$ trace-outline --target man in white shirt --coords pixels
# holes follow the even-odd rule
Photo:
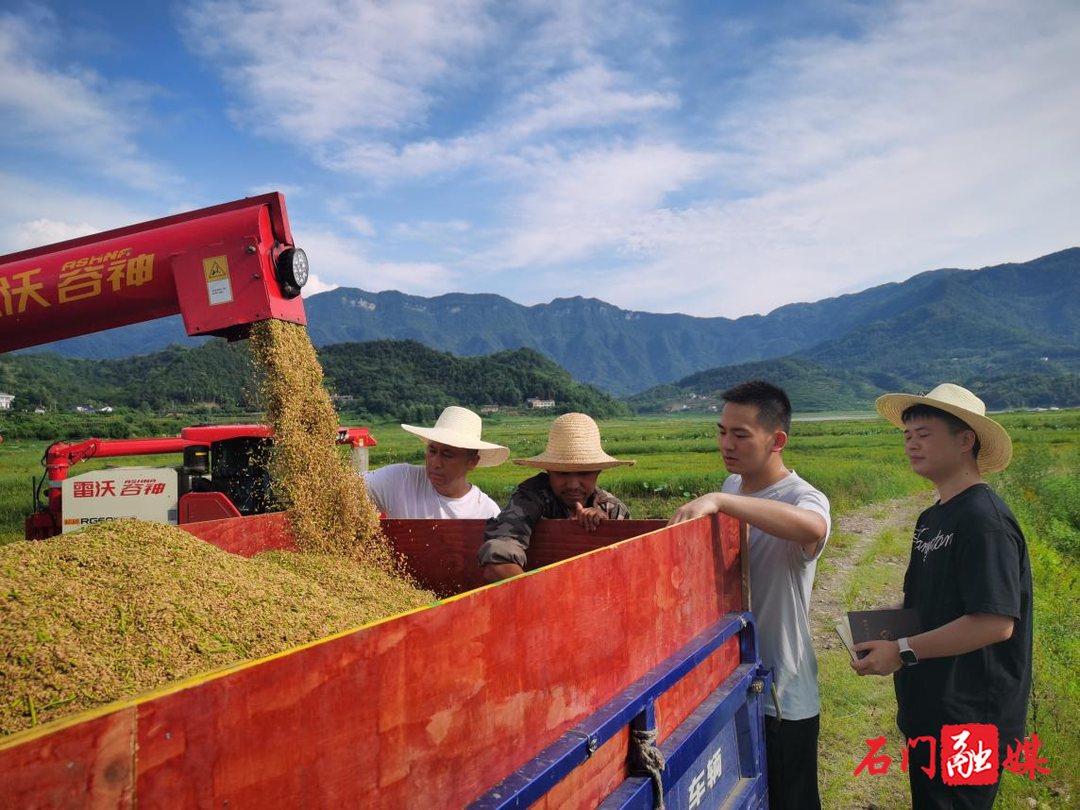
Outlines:
[[[722,393],[725,403],[718,426],[723,463],[730,474],[719,492],[709,493],[677,509],[670,522],[677,523],[721,511],[750,525],[749,543],[752,607],[757,623],[762,663],[773,671],[781,712],[766,702],[766,734],[770,807],[779,810],[821,810],[816,771],[820,707],[817,683],[817,664],[810,633],[808,610],[817,560],[824,548],[832,525],[828,498],[784,465],[781,453],[788,441],[792,409],[785,391],[765,381],[748,381]]]
[[[423,467],[410,464],[393,464],[364,474],[365,483],[376,506],[387,518],[438,519],[490,518],[499,515],[500,509],[492,499],[467,480],[467,474],[477,467],[498,466],[509,456],[509,448],[481,440],[481,418],[466,408],[450,406],[443,411],[433,429],[401,424],[402,428],[425,441],[427,450]]]

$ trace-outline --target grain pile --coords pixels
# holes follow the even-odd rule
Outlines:
[[[322,371],[304,327],[271,319],[254,326],[250,343],[253,360],[262,373],[262,394],[275,443],[270,458],[252,461],[269,465],[275,498],[286,507],[301,554],[271,553],[249,560],[223,552],[175,527],[129,520],[108,523],[46,541],[15,543],[0,549],[0,735],[152,689],[181,678],[277,652],[434,601],[434,594],[417,589],[390,550],[362,481],[335,447],[339,419],[322,384]]]
[[[380,530],[378,514],[367,496],[362,479],[351,470],[334,446],[338,429],[338,416],[323,385],[323,373],[305,328],[279,320],[267,320],[254,325],[250,340],[254,361],[265,372],[262,393],[268,421],[274,432],[274,449],[270,464],[276,495],[288,509],[298,547],[305,552],[339,554],[361,559],[373,565],[393,565],[388,548]]]
[[[264,656],[433,601],[433,594],[416,589],[381,568],[363,565],[339,556],[274,553],[248,559],[229,554],[174,527],[124,519],[44,541],[18,542],[0,548],[0,633],[5,649],[0,661],[0,737],[52,719],[156,688],[175,680],[248,659]]]

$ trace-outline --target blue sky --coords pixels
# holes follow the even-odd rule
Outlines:
[[[972,268],[1035,257],[1080,244],[1080,7],[1075,0],[941,0],[937,2],[487,2],[483,0],[87,2],[0,2],[0,254],[276,189],[285,192],[294,236],[311,258],[314,279],[306,293],[342,286],[430,295],[454,291],[498,293],[525,305],[584,294],[630,309],[735,317],[850,292],[940,267]]]

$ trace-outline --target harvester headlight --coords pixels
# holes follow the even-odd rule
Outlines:
[[[288,248],[279,255],[276,262],[276,271],[277,279],[284,295],[289,298],[295,297],[300,294],[301,289],[309,278],[309,263],[305,252],[299,248]]]

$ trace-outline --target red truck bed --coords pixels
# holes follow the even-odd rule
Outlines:
[[[461,807],[480,797],[727,615],[744,610],[743,530],[738,522],[722,516],[663,529],[659,521],[610,521],[592,535],[570,521],[542,521],[530,557],[542,567],[514,580],[472,590],[480,581],[474,554],[482,539],[482,521],[387,521],[386,529],[422,583],[441,593],[459,593],[427,607],[272,656],[188,679],[157,691],[0,740],[0,805],[15,807]],[[623,728],[559,781],[535,807],[595,807],[627,779],[627,730]],[[662,742],[740,666],[740,638],[730,637],[655,701],[658,741]],[[246,555],[291,544],[283,514],[188,525],[187,530],[227,550]]]

